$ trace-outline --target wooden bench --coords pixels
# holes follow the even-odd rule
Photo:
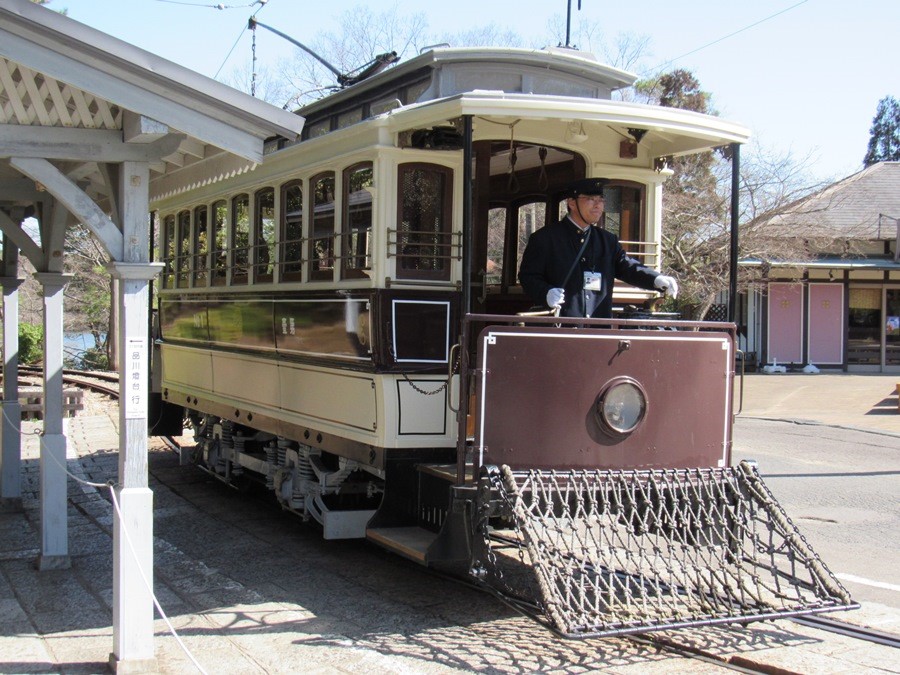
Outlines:
[[[18,392],[23,420],[43,420],[43,402],[44,392],[42,387],[20,387]],[[63,393],[63,417],[74,417],[77,412],[84,409],[83,400],[83,390],[76,388],[64,388]]]

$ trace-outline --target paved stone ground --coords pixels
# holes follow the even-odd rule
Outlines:
[[[255,495],[239,495],[192,467],[179,467],[176,455],[157,445],[150,448],[150,472],[155,504],[155,590],[161,605],[189,651],[207,673],[452,673],[477,671],[487,673],[630,673],[721,672],[720,666],[678,657],[622,639],[566,641],[504,607],[491,597],[442,578],[364,542],[324,542],[316,529]],[[111,648],[112,509],[107,492],[69,480],[69,528],[72,569],[37,573],[32,565],[39,551],[38,442],[35,424],[23,424],[24,514],[0,513],[0,673],[105,673]],[[767,663],[775,672],[870,673],[897,672],[896,651],[778,621],[739,629],[710,628],[673,632],[669,636],[735,663]],[[69,471],[99,484],[117,475],[115,413],[91,410],[69,422]],[[198,672],[161,619],[156,624],[158,666],[161,673]],[[893,627],[897,613],[886,608],[867,608],[864,616]]]

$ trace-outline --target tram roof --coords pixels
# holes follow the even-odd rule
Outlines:
[[[637,75],[599,62],[593,54],[569,48],[550,47],[539,49],[484,47],[462,47],[436,46],[407,61],[402,62],[379,74],[303,107],[299,112],[305,116],[312,117],[322,110],[339,106],[346,100],[366,95],[369,91],[390,87],[391,83],[414,79],[417,73],[424,71],[440,72],[453,69],[454,74],[440,81],[434,80],[425,96],[436,98],[460,92],[467,82],[475,78],[483,80],[488,70],[509,82],[514,74],[529,70],[554,75],[546,80],[551,81],[561,76],[598,85],[608,98],[609,92],[631,86],[637,79]],[[529,86],[542,86],[531,79]],[[464,71],[471,67],[471,77]],[[535,90],[530,93],[541,93]]]
[[[583,123],[587,134],[611,134],[628,140],[628,129],[639,128],[647,132],[639,143],[652,158],[682,155],[733,143],[746,143],[750,137],[750,130],[741,125],[718,117],[681,109],[619,101],[561,96],[536,98],[526,94],[512,94],[496,91],[481,91],[477,90],[442,99],[411,105],[387,113],[392,128],[399,130],[437,119],[453,119],[463,115],[489,118],[495,121],[511,124],[518,120],[539,120],[548,118],[548,110],[553,110],[553,119]]]

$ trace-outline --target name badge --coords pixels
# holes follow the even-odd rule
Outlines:
[[[596,291],[598,292],[602,290],[602,274],[595,272],[584,272],[584,290]]]

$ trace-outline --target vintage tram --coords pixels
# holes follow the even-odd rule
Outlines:
[[[671,157],[744,142],[749,135],[742,126],[693,112],[612,100],[612,92],[632,84],[635,77],[571,49],[434,49],[299,110],[306,120],[301,139],[270,139],[261,166],[224,154],[198,159],[154,182],[151,195],[162,262],[153,371],[157,399],[151,417],[156,434],[177,433],[189,419],[198,444],[184,454],[224,482],[263,481],[285,508],[320,523],[326,538],[364,537],[412,560],[473,579],[569,636],[604,635],[697,623],[756,619],[846,607],[851,600],[788,521],[751,466],[730,467],[736,348],[734,325],[628,318],[576,321],[526,315],[531,303],[515,280],[524,245],[532,231],[560,217],[565,186],[575,178],[606,177],[604,226],[616,233],[630,255],[660,266],[661,195]],[[656,294],[622,285],[615,288],[615,307],[651,306]]]

